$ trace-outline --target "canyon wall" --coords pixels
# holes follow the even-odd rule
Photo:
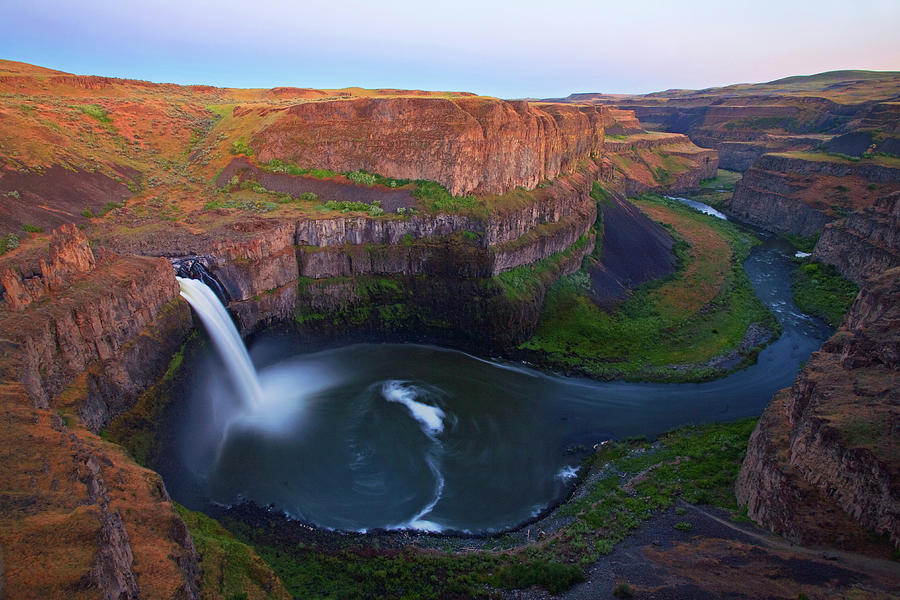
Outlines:
[[[471,193],[502,193],[518,187],[532,188],[542,181],[574,172],[582,162],[602,153],[604,132],[603,119],[605,108],[508,101],[489,98],[406,98],[357,98],[352,100],[309,102],[277,109],[250,107],[234,109],[234,119],[265,115],[268,123],[255,132],[249,142],[260,162],[276,159],[301,165],[346,172],[360,169],[398,179],[425,179],[439,182],[455,195]]]
[[[801,544],[824,543],[852,548],[865,542],[866,535],[859,526],[890,538],[895,547],[900,547],[900,459],[896,432],[900,406],[900,268],[893,268],[874,278],[863,288],[839,330],[811,358],[791,388],[778,393],[764,413],[752,436],[737,484],[737,496],[756,522]]]
[[[465,330],[473,341],[480,328],[480,342],[487,347],[500,347],[521,340],[536,326],[544,291],[555,278],[540,283],[526,310],[507,297],[494,277],[513,269],[523,268],[565,253],[580,240],[591,240],[579,248],[577,262],[594,247],[591,230],[597,215],[596,201],[589,194],[600,173],[600,167],[591,160],[585,169],[493,207],[485,216],[460,214],[413,215],[402,219],[375,219],[351,215],[291,221],[262,220],[244,223],[246,231],[234,232],[202,249],[209,271],[224,284],[233,301],[230,307],[241,330],[247,332],[277,320],[293,319],[300,329],[317,329],[323,334],[359,329],[373,331],[379,328],[372,305],[387,306],[401,313],[388,320],[389,330],[432,331],[439,336]],[[393,286],[404,291],[398,296],[374,292],[370,284],[394,280]],[[366,324],[346,322],[338,313],[366,311]],[[341,324],[323,329],[326,311]],[[499,324],[505,314],[516,315],[501,326],[491,323],[491,314]],[[476,305],[482,301],[492,303],[490,311]],[[456,319],[447,319],[447,311],[458,313]],[[463,309],[465,302],[475,302],[475,306]],[[359,278],[358,285],[346,278]],[[453,308],[446,304],[453,297]]]
[[[827,224],[817,242],[813,254],[814,258],[824,263],[833,265],[846,277],[861,285],[869,278],[900,265],[900,191],[876,199],[872,206],[858,212],[854,212],[845,219]]]
[[[822,233],[826,224],[856,211],[864,210],[872,205],[876,198],[900,188],[900,168],[867,160],[855,162],[825,155],[799,153],[765,154],[747,171],[737,185],[729,207],[729,212],[739,219],[771,231],[809,237]]]

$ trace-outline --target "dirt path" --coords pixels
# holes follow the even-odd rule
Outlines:
[[[627,586],[635,599],[678,600],[781,598],[795,600],[802,594],[811,599],[828,598],[888,599],[900,597],[900,563],[835,550],[800,547],[760,529],[751,523],[735,523],[726,511],[710,507],[681,504],[654,517],[606,556],[588,568],[587,581],[556,597],[538,588],[510,592],[504,598],[522,600],[547,600],[554,598],[573,600],[610,599],[616,586]],[[678,523],[689,523],[691,528],[685,532],[674,527]]]

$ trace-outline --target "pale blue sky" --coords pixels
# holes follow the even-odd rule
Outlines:
[[[469,91],[509,98],[562,96],[574,92],[647,92],[676,87],[698,88],[731,83],[766,81],[784,76],[850,68],[900,71],[900,0],[754,0],[703,0],[676,2],[650,0],[533,2],[386,0],[377,3],[348,0],[317,1],[236,0],[0,0],[0,57],[76,73],[137,78],[160,82],[197,83],[237,87],[301,86],[306,87],[391,87]]]

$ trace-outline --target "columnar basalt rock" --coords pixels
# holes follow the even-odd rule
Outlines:
[[[900,413],[900,336],[900,268],[894,268],[871,280],[860,293],[839,331],[814,354],[791,388],[778,393],[764,413],[751,439],[736,487],[738,500],[747,506],[749,515],[760,524],[799,543],[854,544],[865,537],[854,532],[858,525],[889,537],[895,546],[900,547],[900,490],[897,485],[900,468],[896,426]]]

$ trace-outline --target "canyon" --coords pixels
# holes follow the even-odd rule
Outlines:
[[[900,544],[896,454],[898,291],[900,280],[900,170],[892,140],[897,140],[896,77],[839,88],[829,99],[784,89],[672,94],[670,98],[574,96],[562,101],[508,101],[465,94],[395,90],[225,89],[73,75],[0,60],[0,229],[5,251],[0,257],[0,352],[3,456],[2,499],[0,579],[9,597],[211,598],[199,567],[202,557],[159,476],[99,434],[119,416],[158,397],[179,363],[184,342],[199,325],[179,294],[172,263],[199,264],[223,286],[228,308],[244,337],[278,324],[314,344],[359,338],[428,340],[488,354],[505,352],[532,337],[551,285],[599,254],[592,276],[610,290],[605,302],[613,309],[639,284],[671,273],[673,237],[625,199],[645,193],[690,194],[723,166],[745,171],[725,209],[734,217],[776,233],[818,238],[812,255],[864,287],[839,331],[808,362],[793,387],[776,395],[752,434],[736,492],[754,521],[795,541],[866,551],[866,529]],[[248,597],[289,597],[281,582],[251,549],[254,577],[244,582]],[[858,156],[829,154],[822,146],[852,131],[878,131]]]

